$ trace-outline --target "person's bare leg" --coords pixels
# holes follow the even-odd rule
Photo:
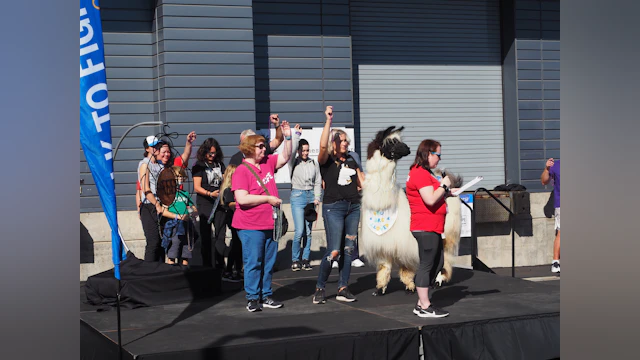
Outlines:
[[[426,309],[431,305],[428,294],[429,292],[429,288],[427,287],[416,287],[419,299],[418,304],[422,309]]]
[[[560,260],[560,229],[558,229],[557,232],[554,242],[553,255],[553,259],[556,260]]]

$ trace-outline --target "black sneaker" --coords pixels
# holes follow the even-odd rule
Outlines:
[[[343,289],[338,291],[338,293],[336,297],[336,301],[337,300],[345,302],[351,302],[356,301],[356,297],[349,291],[348,287],[344,287]]]
[[[413,311],[413,313],[419,316],[419,317],[428,318],[438,318],[445,317],[449,315],[449,312],[446,311],[435,307],[431,305],[426,309],[423,309],[420,305],[416,305]]]
[[[263,299],[262,300],[262,306],[267,308],[271,308],[274,309],[283,307],[283,303],[280,302],[275,300],[271,297],[267,297]]]
[[[313,297],[313,303],[316,304],[322,304],[326,303],[325,294],[325,290],[323,289],[316,289],[316,291]]]
[[[308,271],[312,270],[312,266],[310,264],[309,260],[302,260],[302,270],[304,270]]]
[[[227,272],[225,271],[222,275],[222,281],[230,282],[234,281],[232,279],[232,275],[233,276],[231,272]]]
[[[297,271],[301,270],[301,265],[299,261],[294,261],[292,265],[291,266],[292,271]]]
[[[261,311],[261,308],[259,304],[258,300],[249,300],[246,307],[249,312],[252,312]]]

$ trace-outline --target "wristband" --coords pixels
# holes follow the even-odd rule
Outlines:
[[[296,131],[295,134],[299,136],[301,135],[301,132]]]
[[[286,141],[287,140],[291,140],[291,136],[285,136]]]

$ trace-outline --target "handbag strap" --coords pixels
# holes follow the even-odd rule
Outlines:
[[[268,196],[272,196],[271,195],[266,187],[263,183],[262,181],[254,170],[250,165],[243,161],[242,164],[243,165],[248,168],[253,175],[254,175],[258,182],[261,186]]]

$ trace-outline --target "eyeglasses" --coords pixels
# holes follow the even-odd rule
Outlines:
[[[431,151],[430,153],[437,156],[440,160],[441,158],[441,153]]]
[[[260,145],[255,145],[255,147],[258,147],[256,148],[263,149],[267,147],[263,144],[258,144]]]
[[[216,154],[216,152],[208,152],[207,155],[210,156],[215,156]]]

